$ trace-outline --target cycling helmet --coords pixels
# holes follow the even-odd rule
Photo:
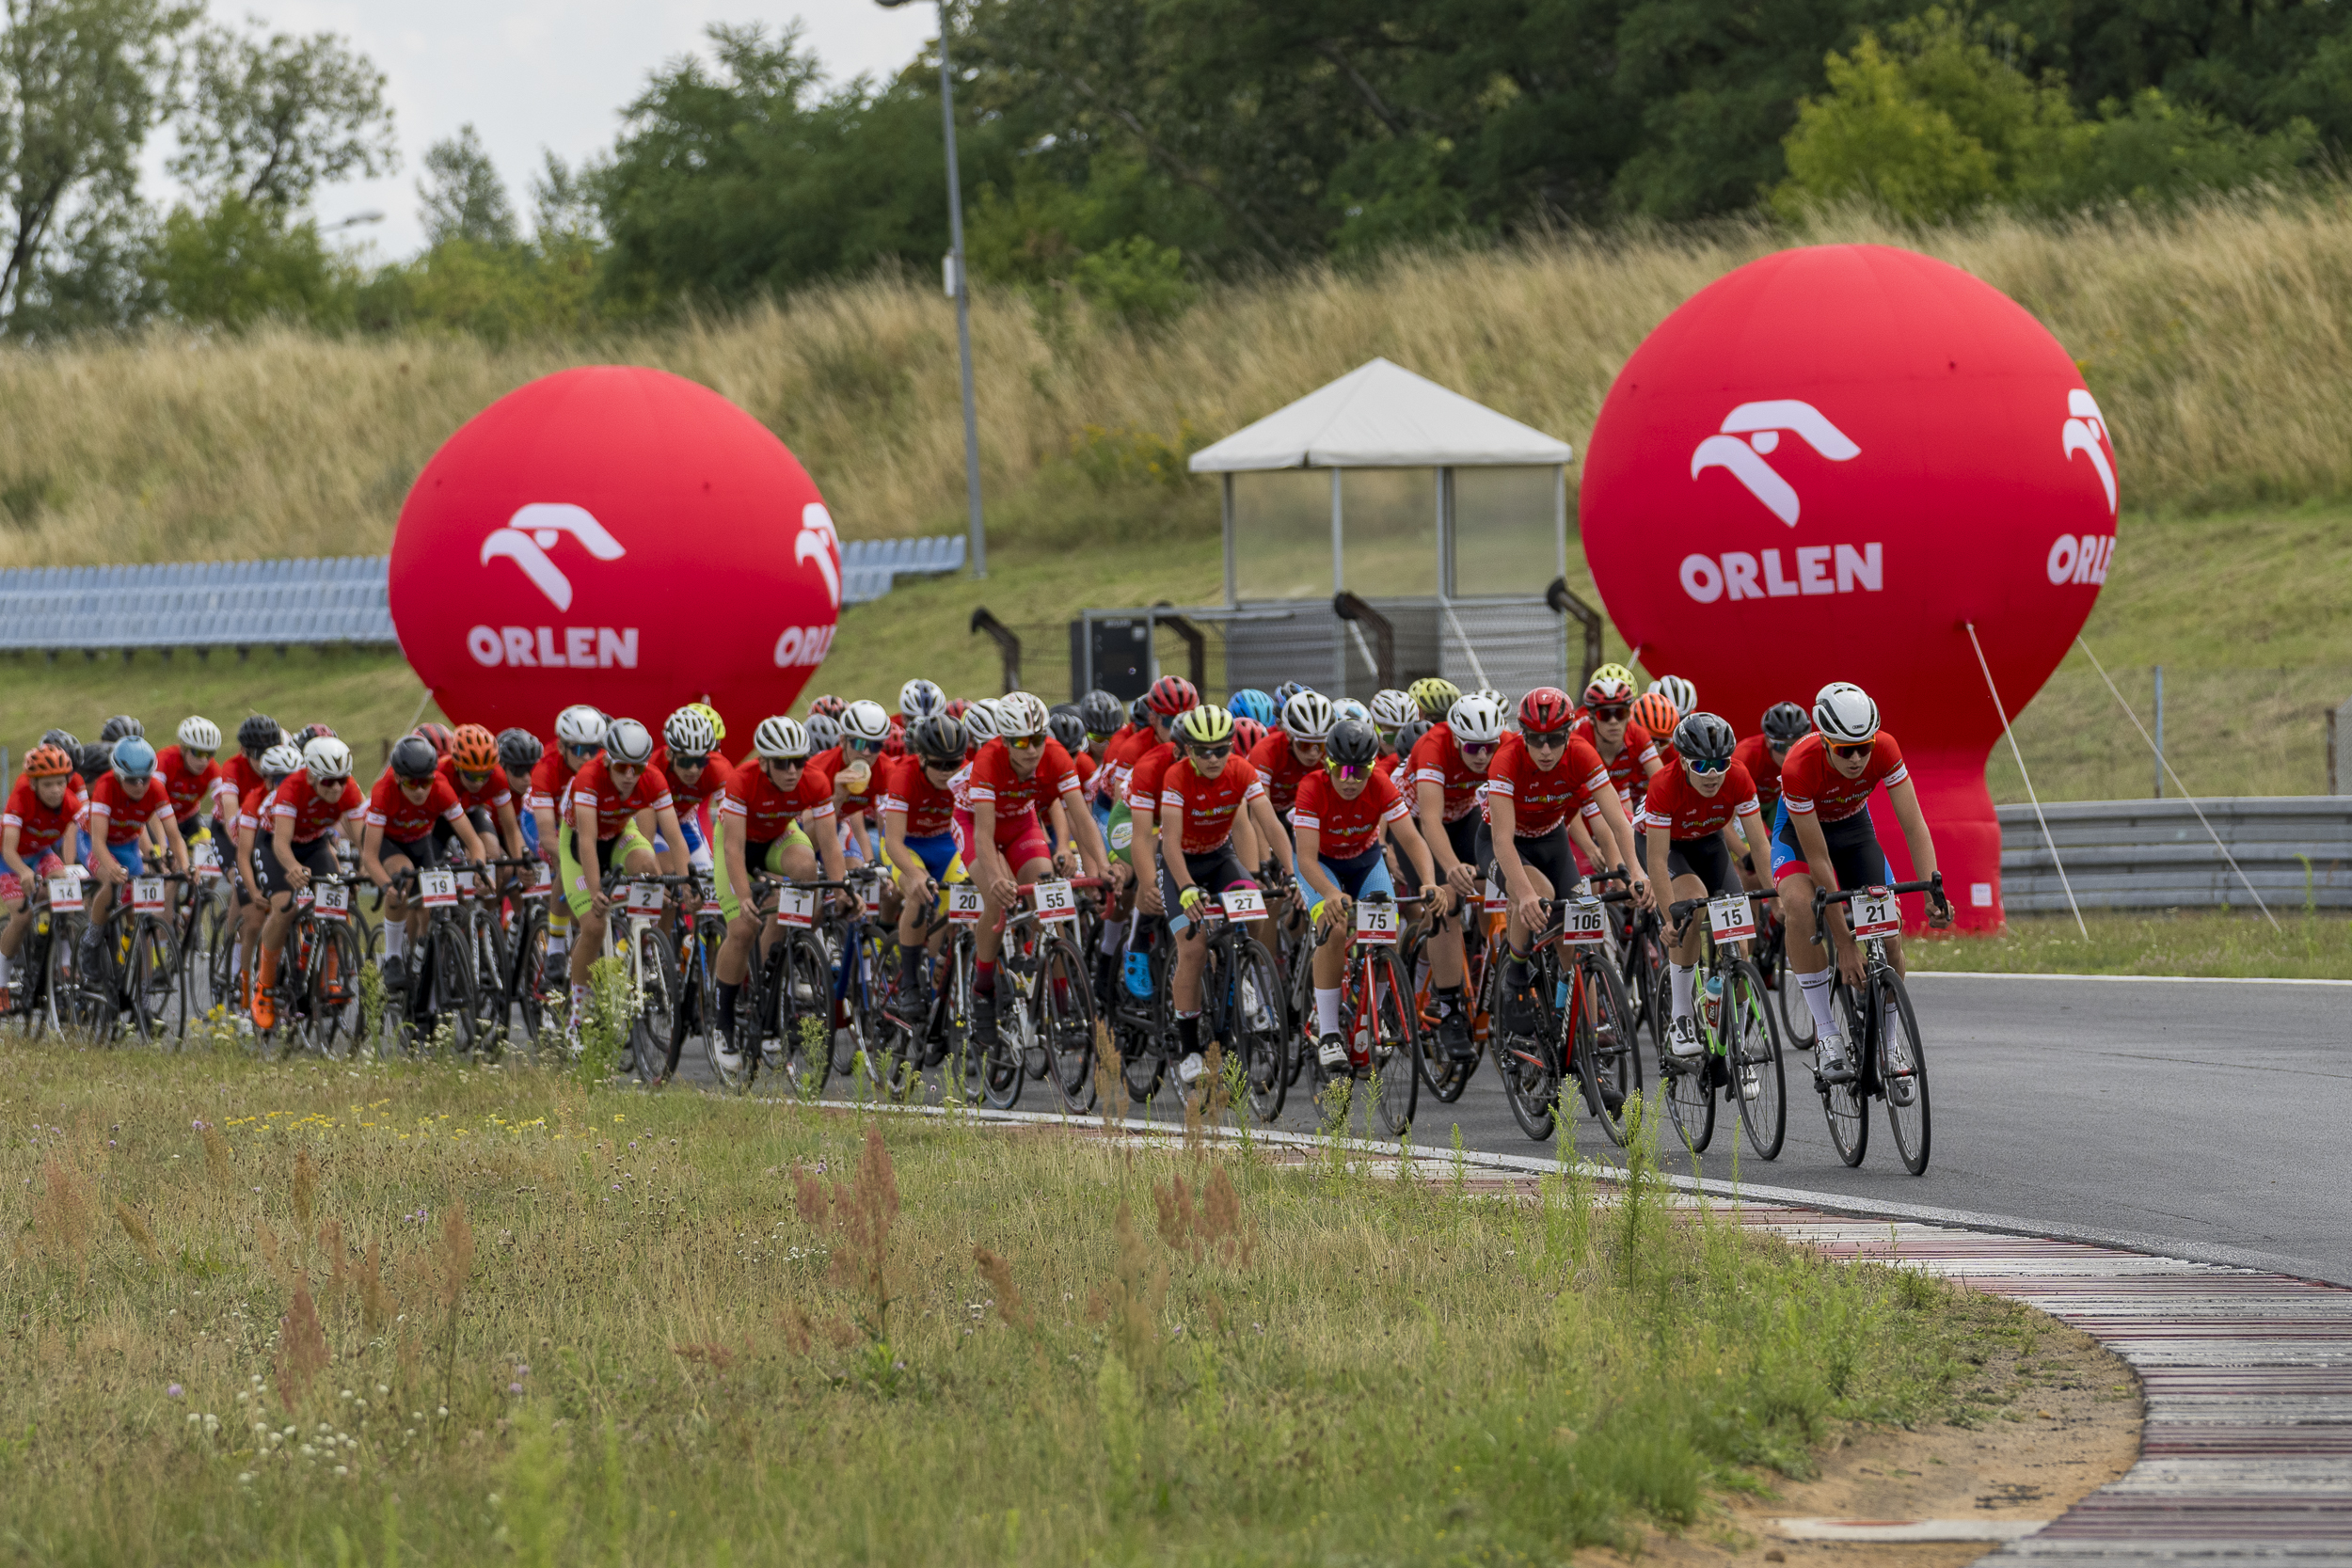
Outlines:
[[[707,702],[697,702],[687,705],[698,713],[709,723],[714,740],[714,746],[724,741],[726,735],[726,727],[718,710]]]
[[[1267,726],[1255,719],[1245,716],[1236,716],[1233,724],[1235,750],[1246,753],[1253,752],[1268,732]]]
[[[888,739],[892,730],[889,714],[879,704],[868,700],[860,700],[849,705],[837,717],[842,739],[856,739],[871,747],[879,747]]]
[[[42,735],[40,744],[56,746],[78,757],[82,745],[75,736],[60,728],[52,728]]]
[[[1672,745],[1686,761],[1729,762],[1737,746],[1737,737],[1730,724],[1717,715],[1704,711],[1692,713],[1682,718],[1672,733]]]
[[[1262,725],[1271,722],[1277,714],[1274,700],[1269,693],[1255,688],[1246,688],[1233,693],[1228,703],[1228,710],[1236,718],[1249,718]]]
[[[1371,719],[1375,727],[1383,731],[1394,731],[1414,721],[1419,715],[1418,705],[1405,690],[1390,689],[1377,692],[1370,705]]]
[[[971,706],[971,699],[956,698],[948,701],[942,711],[945,717],[960,721]]]
[[[812,699],[807,709],[811,717],[821,717],[837,720],[849,705],[844,699],[833,694],[821,694]]]
[[[1332,704],[1328,699],[1311,689],[1302,689],[1288,700],[1281,715],[1283,730],[1295,739],[1321,742],[1327,739],[1336,720]]]
[[[918,757],[937,767],[953,768],[961,766],[966,751],[967,738],[961,724],[940,715],[917,720],[907,727],[907,741]]]
[[[1118,699],[1107,691],[1099,689],[1088,691],[1079,705],[1079,715],[1089,734],[1105,736],[1116,733],[1125,721],[1125,712]]]
[[[813,752],[832,750],[839,746],[842,738],[841,725],[837,720],[829,716],[813,714],[803,721],[808,734]]]
[[[803,760],[811,753],[811,739],[805,728],[801,722],[787,716],[774,716],[763,721],[755,732],[755,752],[764,760]]]
[[[256,766],[264,779],[274,784],[301,769],[303,766],[302,751],[290,741],[281,740],[264,750]]]
[[[1673,705],[1678,713],[1688,713],[1695,707],[1695,690],[1692,682],[1678,675],[1668,674],[1660,676],[1650,684],[1648,690],[1661,694]]]
[[[1170,718],[1188,711],[1200,704],[1200,695],[1191,682],[1182,677],[1165,676],[1153,683],[1146,695],[1147,705],[1154,713]]]
[[[438,754],[431,742],[423,736],[412,734],[396,742],[391,749],[389,760],[390,770],[402,782],[421,783],[434,777],[437,771]]]
[[[284,737],[282,731],[275,720],[265,715],[252,714],[239,724],[237,737],[241,751],[255,756],[281,743]]]
[[[103,743],[92,742],[78,751],[76,770],[87,781],[94,781],[112,767],[111,747]]]
[[[1407,689],[1422,717],[1433,723],[1445,720],[1462,694],[1455,684],[1441,677],[1428,676],[1413,681]]]
[[[330,727],[322,723],[315,723],[306,726],[295,735],[295,743],[306,748],[310,740],[322,737],[336,738],[336,732]]]
[[[946,696],[939,687],[931,681],[918,677],[908,681],[902,686],[898,698],[898,710],[902,718],[910,721],[919,718],[941,714],[946,705]]]
[[[303,766],[314,784],[326,783],[348,778],[352,772],[353,759],[349,748],[336,736],[327,735],[315,736],[303,745],[302,752]]]
[[[706,756],[717,747],[717,736],[707,718],[693,705],[675,709],[664,721],[662,736],[673,755]]]
[[[1630,704],[1635,694],[1631,679],[1619,673],[1622,666],[1603,665],[1595,671],[1584,688],[1583,700],[1587,707]]]
[[[978,748],[998,737],[1001,733],[995,703],[987,698],[972,701],[960,721],[970,747]]]
[[[1761,718],[1761,729],[1768,740],[1788,745],[1812,731],[1812,721],[1804,708],[1795,703],[1783,701],[1768,708]]]
[[[557,718],[555,728],[559,744],[567,747],[597,747],[603,745],[609,721],[600,710],[587,705],[575,705],[563,710]]]
[[[1028,691],[1015,691],[994,701],[999,734],[1007,737],[1040,736],[1047,734],[1050,717],[1042,701]]]
[[[183,751],[216,752],[222,746],[222,736],[217,724],[200,716],[190,716],[183,721],[177,729],[177,738]]]
[[[1229,744],[1233,740],[1234,720],[1228,710],[1209,705],[1203,705],[1186,711],[1177,726],[1177,737],[1183,745],[1205,747]]]
[[[1877,704],[1860,688],[1851,682],[1834,682],[1821,688],[1816,697],[1813,712],[1814,724],[1827,743],[1859,744],[1873,739],[1880,730],[1881,718]]]
[[[429,721],[419,725],[411,732],[414,736],[425,739],[434,747],[437,758],[448,755],[453,741],[453,732],[448,725]]]
[[[1507,709],[1510,704],[1502,692],[1491,688],[1480,688],[1472,694],[1486,697],[1495,702],[1498,705]]]
[[[1408,757],[1420,741],[1434,727],[1430,721],[1417,718],[1399,728],[1395,736],[1395,751],[1400,757]]]
[[[1628,666],[1620,662],[1611,661],[1596,666],[1587,681],[1597,681],[1606,678],[1622,684],[1630,689],[1635,684],[1635,674]]]
[[[119,715],[105,720],[99,738],[102,743],[110,745],[126,736],[144,737],[143,724],[137,719],[125,715]]]
[[[1334,701],[1332,705],[1334,722],[1349,720],[1371,723],[1372,718],[1369,706],[1361,701],[1343,697]]]
[[[654,737],[646,726],[633,719],[623,718],[612,721],[605,735],[605,752],[609,763],[642,768],[651,759],[655,747]]]
[[[1574,720],[1574,706],[1564,690],[1553,687],[1539,687],[1528,692],[1519,703],[1517,715],[1519,729],[1525,734],[1552,734],[1567,729]]]
[[[1457,744],[1498,745],[1504,731],[1505,719],[1502,705],[1483,693],[1473,693],[1457,699],[1449,711],[1448,721]]]
[[[497,738],[498,756],[501,766],[508,769],[521,771],[534,768],[546,752],[540,738],[528,730],[517,727],[511,727],[501,732]]]
[[[1138,727],[1148,727],[1152,714],[1145,697],[1137,696],[1129,703],[1127,709],[1130,723]]]
[[[1048,714],[1048,729],[1050,736],[1074,756],[1087,746],[1088,735],[1079,714],[1073,708],[1064,706]]]
[[[56,777],[69,777],[75,771],[74,758],[61,747],[45,743],[36,747],[26,757],[26,775],[35,780]]]
[[[154,771],[156,757],[154,749],[142,736],[131,735],[117,740],[111,749],[110,765],[116,774],[127,783],[147,779]]]
[[[1286,710],[1291,700],[1301,692],[1312,689],[1304,683],[1293,680],[1283,682],[1276,688],[1272,695],[1277,707],[1278,714]]]
[[[470,723],[458,726],[454,732],[450,753],[457,770],[472,773],[487,773],[497,767],[500,759],[497,740],[485,726]]]
[[[1670,736],[1680,717],[1679,710],[1665,694],[1652,690],[1634,700],[1631,712],[1633,721],[1639,724],[1654,737],[1664,736]]]
[[[1345,766],[1369,767],[1382,754],[1379,737],[1374,725],[1366,720],[1350,718],[1338,721],[1331,729],[1327,744],[1327,756],[1329,761]]]

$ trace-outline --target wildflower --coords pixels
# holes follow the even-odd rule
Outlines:
[[[183,1389],[181,1385],[174,1383],[168,1386],[167,1391],[168,1397],[176,1400],[183,1397]]]

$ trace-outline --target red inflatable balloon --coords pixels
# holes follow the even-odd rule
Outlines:
[[[568,704],[588,703],[655,727],[678,705],[707,697],[726,720],[730,752],[743,749],[760,719],[786,711],[832,644],[841,590],[839,540],[815,483],[786,447],[748,414],[712,390],[664,372],[638,367],[590,367],[562,372],[512,391],[459,429],[424,467],[404,505],[390,555],[389,607],[405,655],[453,721],[551,734],[555,715]]]
[[[1647,669],[1692,678],[1703,706],[1753,735],[1767,705],[1790,699],[1808,708],[1820,686],[1842,678],[1866,687],[1904,750],[1962,926],[1986,929],[2000,924],[1999,834],[1983,773],[2002,724],[1967,629],[1972,624],[2002,701],[2012,715],[2035,694],[2088,616],[2112,557],[2118,493],[2113,448],[2105,421],[2067,351],[2019,305],[1947,263],[1889,246],[1839,245],[1788,250],[1747,264],[1698,293],[1649,335],[1615,379],[1591,437],[1579,497],[1583,546],[1607,609]],[[1882,802],[1880,837],[1905,876],[1909,855]]]

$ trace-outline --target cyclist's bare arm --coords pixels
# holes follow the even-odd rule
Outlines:
[[[596,849],[599,824],[596,805],[583,800],[575,806],[572,826],[575,844],[575,859],[580,866],[593,911],[600,911],[605,901]]]
[[[1614,789],[1604,787],[1597,792],[1596,799],[1612,836],[1619,847],[1620,863],[1628,867],[1633,879],[1631,888],[1637,907],[1647,908],[1651,897],[1650,879],[1640,863],[1640,857],[1636,854],[1633,832],[1623,802]]]
[[[1915,880],[1933,880],[1939,872],[1931,836],[1917,800],[1914,784],[1908,777],[1888,788],[1888,795],[1909,850]],[[1930,898],[1930,925],[1939,929],[1949,926],[1952,917],[1948,903]]]
[[[519,818],[515,806],[511,803],[497,807],[494,816],[494,823],[501,838],[506,858],[518,859],[524,855],[526,847],[519,826]]]
[[[1295,878],[1298,874],[1298,865],[1290,840],[1273,808],[1269,798],[1260,795],[1248,800],[1247,804],[1251,819],[1273,850],[1276,859],[1286,874]]]
[[[683,877],[689,874],[688,856],[679,819],[674,807],[662,807],[656,814],[656,824],[661,834],[660,841],[665,847],[660,862],[663,870],[667,875]]]
[[[884,854],[903,877],[911,897],[929,883],[929,871],[907,845],[905,832],[907,815],[904,811],[886,810],[882,813]]]
[[[1074,788],[1063,793],[1059,799],[1068,817],[1065,842],[1076,842],[1089,875],[1100,879],[1108,879],[1108,854],[1091,813],[1086,806],[1080,792]]]
[[[1431,850],[1410,817],[1406,816],[1389,824],[1388,832],[1418,873],[1422,886],[1432,886],[1438,881]]]
[[[1743,885],[1758,892],[1769,887],[1767,878],[1771,862],[1770,845],[1760,812],[1736,818],[1743,832],[1744,842],[1751,859],[1743,863],[1734,848],[1733,860],[1742,878]],[[1726,830],[1726,839],[1731,833]]]
[[[10,824],[0,828],[0,859],[28,892],[36,879],[34,872],[20,857],[19,849],[21,831],[18,826]]]
[[[1146,913],[1164,914],[1158,889],[1157,810],[1136,806],[1131,802],[1131,853],[1137,879],[1137,900]]]
[[[452,824],[469,860],[477,865],[489,858],[478,833],[468,817],[462,814]]]
[[[363,831],[360,848],[359,866],[362,875],[379,888],[385,887],[389,879],[389,874],[381,860],[381,847],[384,837],[384,829],[371,822]]]

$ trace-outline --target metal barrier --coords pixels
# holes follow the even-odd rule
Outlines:
[[[2254,902],[2186,800],[2046,802],[2043,809],[2077,898],[2086,909],[2250,908]],[[2289,913],[2311,904],[2328,909],[2352,909],[2352,799],[2316,796],[2214,799],[2197,802],[2273,912]],[[2065,911],[2067,904],[2039,825],[2027,805],[1997,806],[2002,832],[2002,899],[2011,913]]]

